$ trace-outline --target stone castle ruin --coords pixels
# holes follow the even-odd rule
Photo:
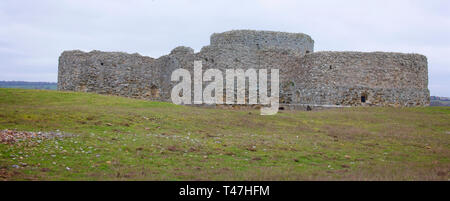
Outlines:
[[[84,52],[76,50],[63,52],[59,59],[58,80],[58,90],[90,92],[159,101],[171,101],[171,89],[176,83],[170,81],[171,74],[175,69],[182,68],[189,70],[192,74],[194,61],[202,60],[203,70],[211,68],[219,69],[223,72],[227,69],[280,69],[280,103],[282,107],[323,106],[429,106],[427,59],[424,55],[383,52],[314,52],[314,42],[310,36],[299,33],[290,33],[266,31],[240,30],[235,30],[222,33],[216,33],[211,36],[209,45],[202,48],[200,52],[196,53],[191,48],[181,46],[174,49],[169,54],[156,59],[138,54],[130,54],[118,52],[104,52],[98,51]]]

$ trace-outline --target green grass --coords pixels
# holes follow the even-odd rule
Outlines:
[[[373,107],[346,108],[315,111],[285,111],[273,116],[260,116],[258,110],[235,110],[177,106],[170,103],[154,102],[86,93],[15,89],[0,89],[0,129],[15,129],[23,131],[53,131],[58,130],[76,135],[60,139],[48,139],[37,145],[12,145],[0,144],[0,179],[9,180],[448,180],[450,168],[450,107],[393,108]],[[25,168],[12,168],[20,163],[28,163]]]

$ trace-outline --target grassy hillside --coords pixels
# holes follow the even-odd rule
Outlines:
[[[11,180],[326,180],[448,180],[450,168],[450,107],[403,108],[347,108],[318,111],[284,111],[274,116],[260,116],[258,110],[226,110],[179,106],[168,103],[153,102],[85,93],[14,89],[0,89],[0,129],[14,129],[21,131],[61,132],[63,137],[0,144],[0,179]]]

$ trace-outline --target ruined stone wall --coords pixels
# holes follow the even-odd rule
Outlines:
[[[144,57],[137,54],[129,54],[117,52],[107,52],[94,51],[87,53],[79,51],[64,51],[59,59],[58,86],[58,90],[64,90],[88,92],[94,92],[102,94],[108,94],[139,98],[153,99],[159,96],[158,91],[160,74],[160,68],[156,66],[155,60],[149,57]]]
[[[237,30],[212,35],[210,45],[202,48],[200,52],[196,53],[191,48],[181,46],[176,48],[169,54],[156,59],[133,54],[94,51],[86,53],[79,51],[64,51],[59,59],[58,90],[65,90],[91,92],[162,101],[171,101],[170,94],[172,88],[176,83],[170,81],[171,74],[175,69],[182,68],[188,69],[193,76],[193,64],[196,59],[202,61],[203,70],[214,68],[222,70],[225,79],[225,69],[250,69],[280,69],[280,103],[295,105],[380,105],[405,106],[428,105],[429,101],[427,66],[426,57],[418,54],[385,53],[381,52],[368,53],[354,52],[321,52],[313,53],[314,42],[308,35],[302,34],[244,30]]]
[[[291,86],[289,86],[292,92],[292,101],[297,103],[310,104],[337,105],[381,105],[404,106],[429,105],[429,100],[427,62],[426,57],[418,54],[387,53],[383,52],[364,53],[359,52],[317,52],[305,56],[299,59],[297,67],[290,68],[287,74],[292,76],[286,79],[290,81]]]
[[[281,32],[265,31],[243,30],[236,30],[220,33],[216,33],[211,36],[210,43],[211,46],[219,47],[233,47],[242,46],[247,47],[250,49],[258,50],[261,49],[277,49],[285,51],[289,50],[303,55],[307,53],[313,52],[314,42],[311,37],[305,34],[299,33],[291,33]]]

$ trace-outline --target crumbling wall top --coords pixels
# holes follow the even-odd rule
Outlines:
[[[254,49],[273,48],[288,50],[292,50],[303,53],[309,53],[313,51],[314,42],[310,36],[302,33],[290,33],[284,32],[266,31],[244,30],[234,30],[221,33],[215,33],[211,36],[210,41],[211,46],[229,46],[227,45],[246,46]]]

